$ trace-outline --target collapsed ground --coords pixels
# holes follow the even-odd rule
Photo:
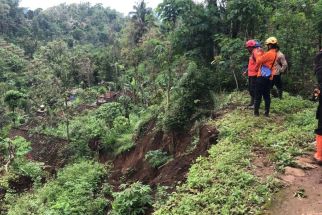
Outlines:
[[[301,208],[301,212],[294,208],[293,214],[311,213],[322,212],[319,202],[311,208],[312,204],[299,204],[298,199],[317,200],[316,195],[319,190],[309,188],[310,183],[319,182],[319,173],[320,167],[314,166],[310,168],[304,167],[306,176],[301,176],[284,173],[285,167],[298,167],[295,157],[303,157],[304,153],[312,154],[313,130],[315,125],[314,112],[314,104],[296,97],[286,96],[283,101],[273,100],[271,118],[253,117],[250,110],[245,109],[245,94],[234,93],[217,102],[221,105],[213,116],[216,119],[207,119],[194,128],[187,132],[178,134],[167,134],[157,129],[156,120],[147,121],[144,130],[136,140],[135,145],[112,159],[108,153],[98,154],[97,159],[108,166],[108,175],[106,183],[112,185],[112,192],[121,192],[125,189],[118,186],[123,183],[132,183],[138,180],[146,184],[152,185],[154,192],[154,208],[151,210],[152,202],[142,206],[146,213],[163,214],[243,214],[266,213],[281,214],[288,210],[285,206],[292,201]],[[64,155],[65,141],[45,135],[39,138],[39,134],[31,135],[21,131],[12,130],[12,137],[17,135],[22,136],[34,144],[29,158],[44,162],[50,169],[55,172],[68,163],[68,153]],[[172,157],[159,167],[153,167],[145,158],[146,152],[160,150],[168,153]],[[26,188],[39,194],[42,188],[32,189],[29,184]],[[116,195],[104,195],[105,198],[112,202]],[[14,207],[10,207],[9,214],[19,210]],[[26,201],[24,196],[17,201],[22,205],[22,201]],[[103,211],[110,210],[108,204]],[[45,144],[52,140],[50,147]],[[276,196],[272,194],[282,189]],[[104,189],[100,184],[97,189]],[[300,182],[307,179],[306,184]],[[167,193],[174,190],[173,194]],[[55,181],[55,175],[51,180]]]

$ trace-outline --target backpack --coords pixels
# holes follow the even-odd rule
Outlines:
[[[271,68],[268,67],[264,65],[262,65],[260,69],[261,75],[261,76],[266,78],[271,76],[272,74],[272,69],[275,64],[275,63],[277,56],[277,52],[272,65]]]

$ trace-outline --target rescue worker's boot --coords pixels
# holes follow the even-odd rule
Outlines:
[[[269,109],[265,109],[265,114],[264,112],[265,117],[269,117]]]
[[[250,103],[248,106],[248,108],[253,109],[254,107],[254,98],[252,95]]]
[[[314,156],[314,157],[319,164],[322,164],[322,135],[316,135],[316,152]]]
[[[258,117],[259,115],[259,109],[255,108],[254,111],[254,116]]]

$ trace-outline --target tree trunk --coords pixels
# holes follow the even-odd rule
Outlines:
[[[65,114],[64,115],[66,119],[66,128],[67,140],[68,144],[70,142],[70,138],[69,125],[69,119],[67,115],[67,114],[63,113]],[[67,96],[65,96],[65,109],[66,113],[67,113],[68,103]]]
[[[171,77],[171,72],[169,67],[168,72],[168,76],[167,91],[167,109],[169,109],[170,103],[170,97],[171,83],[170,81]]]
[[[236,85],[236,89],[238,92],[239,88],[239,85],[237,77],[233,68],[231,66],[230,68],[233,74]],[[232,62],[232,60],[230,57],[230,62]]]
[[[15,128],[16,126],[16,121],[15,112],[15,108],[13,108],[13,120],[12,118],[14,126]]]
[[[14,158],[15,158],[15,151],[12,145],[11,146],[11,141],[9,141],[8,151],[9,155],[8,161],[7,162],[4,166],[5,171],[7,174],[9,170],[9,166]]]

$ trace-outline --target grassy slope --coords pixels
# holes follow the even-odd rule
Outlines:
[[[252,166],[253,149],[260,147],[265,149],[270,152],[270,158],[275,164],[277,170],[282,170],[285,166],[293,164],[293,158],[307,149],[314,138],[313,130],[315,126],[315,104],[286,94],[284,100],[273,100],[272,105],[272,113],[270,118],[261,117],[257,118],[253,116],[249,110],[237,109],[224,115],[221,119],[208,122],[217,126],[220,132],[218,144],[213,146],[209,151],[209,157],[200,157],[191,168],[189,172],[187,181],[179,187],[177,191],[171,195],[166,204],[156,209],[155,215],[175,214],[186,215],[202,214],[204,215],[223,214],[259,214],[263,210],[265,203],[269,202],[273,192],[278,188],[278,184],[272,175],[264,180],[254,176],[250,170]],[[242,99],[246,96],[238,93],[229,96],[229,102],[239,105],[243,105],[246,103]]]

